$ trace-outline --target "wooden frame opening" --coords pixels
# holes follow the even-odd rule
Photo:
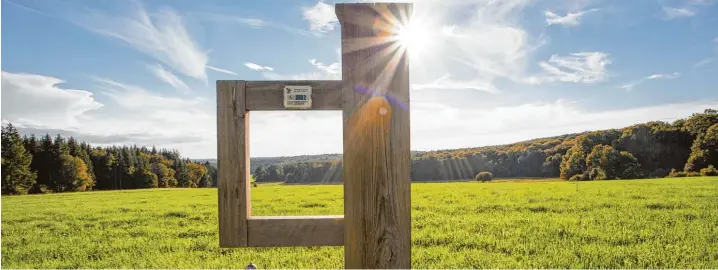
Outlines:
[[[326,216],[251,216],[251,198],[249,160],[249,111],[295,110],[285,108],[283,104],[283,90],[285,85],[308,85],[312,87],[311,108],[301,110],[342,110],[342,81],[263,81],[219,80],[217,84],[218,172],[219,239],[221,248],[240,247],[302,246],[342,246],[344,242],[344,215]]]

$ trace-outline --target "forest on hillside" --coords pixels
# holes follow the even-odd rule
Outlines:
[[[133,146],[94,147],[85,142],[79,142],[72,137],[64,138],[58,134],[54,139],[48,134],[38,139],[34,135],[21,137],[15,127],[10,124],[2,128],[2,194],[54,193],[60,192],[171,187],[209,187],[216,186],[216,168],[208,163],[197,163],[181,157],[177,151]]]
[[[422,152],[412,152],[411,175],[412,181],[443,181],[472,179],[480,172],[490,172],[497,178],[526,177],[558,177],[571,181],[649,178],[672,176],[718,175],[718,110],[707,109],[671,123],[656,121],[638,124],[620,129],[603,130],[536,139],[506,145]],[[15,194],[168,187],[216,187],[217,169],[209,160],[199,162],[184,158],[175,150],[130,146],[97,147],[58,135],[54,138],[47,134],[40,138],[21,136],[11,124],[2,128],[2,194]],[[339,153],[310,156],[263,158],[253,166],[253,176],[257,182],[315,183],[342,183],[343,167]]]
[[[530,140],[506,145],[422,152],[412,154],[411,181],[438,181],[472,179],[480,172],[487,171],[500,178],[527,177],[558,177],[571,181],[673,177],[700,175],[718,175],[718,111],[706,108],[702,113],[695,113],[687,118],[669,122],[655,121],[633,125],[625,128],[596,131]],[[253,174],[257,182],[316,183],[341,183],[343,170],[341,158],[332,161],[283,163],[258,166],[254,168]]]

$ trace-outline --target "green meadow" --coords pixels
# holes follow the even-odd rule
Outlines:
[[[510,181],[490,183],[467,182],[457,183],[421,183],[412,185],[412,267],[417,268],[718,268],[718,176],[645,180],[627,180],[576,182],[552,181]],[[2,197],[2,268],[241,268],[252,262],[263,268],[343,268],[343,247],[222,249],[218,247],[217,214],[217,190],[209,188],[186,189],[175,188],[122,191],[110,191]],[[252,188],[253,214],[258,215],[306,215],[343,214],[342,185],[289,185],[267,184]]]

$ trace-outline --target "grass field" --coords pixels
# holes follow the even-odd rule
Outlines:
[[[412,267],[420,268],[718,268],[718,177],[584,182],[488,183],[429,183],[412,185]],[[219,249],[218,245],[216,189],[161,189],[153,190],[117,191],[2,197],[2,268],[242,268],[251,261],[263,268],[343,268],[343,251],[341,247]],[[254,215],[342,214],[342,186],[284,186],[274,184],[253,188]]]

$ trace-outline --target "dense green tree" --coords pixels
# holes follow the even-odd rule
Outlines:
[[[708,128],[704,134],[700,134],[691,148],[692,152],[687,161],[684,170],[687,171],[697,172],[704,168],[706,168],[711,165],[718,166],[718,123]]]
[[[199,183],[199,187],[212,187],[212,182],[208,174],[203,174],[201,178]]]
[[[151,164],[151,172],[157,176],[158,180],[158,187],[165,188],[169,187],[176,186],[176,181],[173,173],[171,174],[169,169],[166,165],[162,163],[157,162]]]
[[[85,191],[91,188],[92,180],[88,174],[86,165],[80,158],[74,157],[67,153],[63,153],[59,159],[60,165],[59,176],[55,185],[55,190],[59,192],[70,191]]]
[[[635,157],[631,154],[625,151],[619,151],[610,146],[604,145],[596,145],[586,159],[586,165],[590,168],[589,177],[592,180],[615,179],[630,179],[640,177],[639,170],[640,165]]]
[[[175,170],[175,178],[177,179],[179,187],[196,187],[196,183],[192,182],[192,177],[190,173],[189,168],[184,160],[180,160],[176,163]]]
[[[19,135],[17,129],[10,124],[2,129],[2,154],[1,163],[2,185],[2,194],[27,194],[36,182],[36,174],[31,170],[32,156],[30,152],[26,150],[25,145],[22,139]]]
[[[718,123],[718,114],[715,110],[711,109],[707,109],[702,113],[695,113],[690,117],[683,122],[683,127],[687,130],[692,134],[697,137],[707,132],[708,128]]]
[[[136,181],[137,188],[154,188],[158,187],[158,176],[149,170],[144,169],[144,170],[140,169],[136,169],[134,173],[134,177]]]

